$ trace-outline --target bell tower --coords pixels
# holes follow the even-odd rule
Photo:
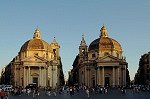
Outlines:
[[[52,49],[54,57],[54,60],[58,60],[59,58],[59,49],[60,47],[55,38],[54,36],[53,42],[51,44]]]
[[[82,61],[85,60],[87,60],[87,47],[84,37],[84,35],[82,35],[82,39],[79,47],[79,56]]]

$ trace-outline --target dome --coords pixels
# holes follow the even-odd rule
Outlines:
[[[22,45],[24,46],[22,46],[20,51],[23,52],[21,51],[32,50],[44,50],[45,49],[46,50],[49,46],[49,44],[43,40],[34,38],[30,40],[29,40]]]
[[[107,38],[109,37],[105,38],[99,38],[93,41],[89,46],[89,51],[92,50],[97,50],[100,48],[98,47],[105,49],[115,49],[119,51],[122,51],[121,45],[115,40],[111,38]]]
[[[106,27],[103,26],[100,31],[101,31],[101,34],[99,38],[94,40],[89,46],[89,51],[92,50],[99,50],[99,48],[102,49],[108,49],[113,50],[122,51],[122,48],[120,44],[114,39],[108,37],[108,33],[107,32]]]
[[[31,39],[24,43],[20,50],[20,52],[28,50],[45,50],[49,48],[49,44],[43,40],[41,39],[40,32],[38,29],[36,29],[34,34],[33,39]]]
[[[99,44],[100,38],[96,39],[89,45],[89,51],[92,50],[100,49],[99,48]]]

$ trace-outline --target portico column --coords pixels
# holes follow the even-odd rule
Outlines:
[[[41,79],[42,81],[41,76],[41,67],[39,67],[40,74],[39,77],[39,86],[41,86]]]
[[[87,83],[88,88],[89,86],[89,69],[87,67],[86,71]]]
[[[15,84],[13,85],[17,86],[16,75],[17,71],[16,73],[16,65],[13,67],[15,68],[14,70],[14,74],[15,80],[14,78],[15,82],[14,80]],[[11,81],[11,83],[12,83],[12,82]],[[19,85],[20,85],[20,84],[19,83]]]
[[[99,66],[99,75],[98,73],[99,77],[99,85],[101,85],[101,81],[100,83],[101,79],[101,71],[100,73],[101,69]]]
[[[32,83],[30,81],[30,67],[28,67],[28,84]]]
[[[90,71],[91,71],[89,68],[89,88],[91,85],[91,76],[90,73],[91,75]]]
[[[115,67],[113,67],[113,88],[115,85]]]
[[[120,77],[120,68],[118,66],[118,71],[117,75],[118,75],[117,81],[119,82],[117,82],[119,87],[120,83],[119,84]]]
[[[26,74],[26,85],[30,84],[29,83],[28,80],[29,76],[28,78],[29,74],[28,69],[27,67]]]
[[[44,73],[42,74],[45,74],[46,79],[45,80],[45,86],[48,86],[48,82],[49,82],[49,86],[51,86],[51,79],[48,75],[48,68],[47,67],[45,68],[44,66]],[[45,75],[43,75],[43,76],[44,76]]]
[[[96,76],[97,74],[97,85],[99,85],[99,68],[98,66],[96,74],[97,72]]]
[[[124,84],[126,87],[126,67],[125,65],[124,74]]]
[[[104,86],[105,79],[104,76],[104,65],[102,68],[102,83],[103,81],[102,85]]]
[[[41,80],[40,78],[41,82],[41,86],[43,86],[43,81],[44,83],[43,76],[43,68],[41,68]]]
[[[48,75],[48,68],[46,66],[44,69],[46,77],[45,82],[46,80],[45,85],[46,86],[48,86],[49,83],[49,86],[51,86],[51,81]],[[49,81],[50,82],[48,82],[48,81]]]
[[[121,70],[122,73],[121,78],[122,76],[121,80],[121,82],[122,80],[121,85],[124,85],[124,81],[125,77],[124,78],[125,74],[124,71],[125,71],[123,67]]]
[[[23,68],[23,84],[25,89],[26,84],[26,80],[25,76],[26,78],[25,73],[25,65]]]

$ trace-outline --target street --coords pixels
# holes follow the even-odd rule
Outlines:
[[[9,99],[88,99],[86,98],[91,99],[149,99],[150,97],[150,92],[144,91],[142,91],[138,93],[133,93],[132,90],[126,90],[128,91],[124,94],[122,94],[119,90],[115,89],[112,89],[107,91],[109,92],[105,94],[99,93],[95,94],[97,93],[90,93],[90,97],[88,98],[86,94],[84,93],[86,92],[81,91],[78,93],[73,94],[75,95],[70,96],[70,94],[65,91],[65,92],[61,94],[57,93],[56,97],[54,94],[51,94],[49,97],[45,92],[41,91],[39,96],[36,96],[33,98],[31,93],[29,96],[27,94],[23,94],[20,96],[16,95],[18,96],[11,96],[10,94]]]

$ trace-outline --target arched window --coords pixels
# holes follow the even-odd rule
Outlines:
[[[53,49],[53,52],[55,56],[56,54],[56,49]]]

